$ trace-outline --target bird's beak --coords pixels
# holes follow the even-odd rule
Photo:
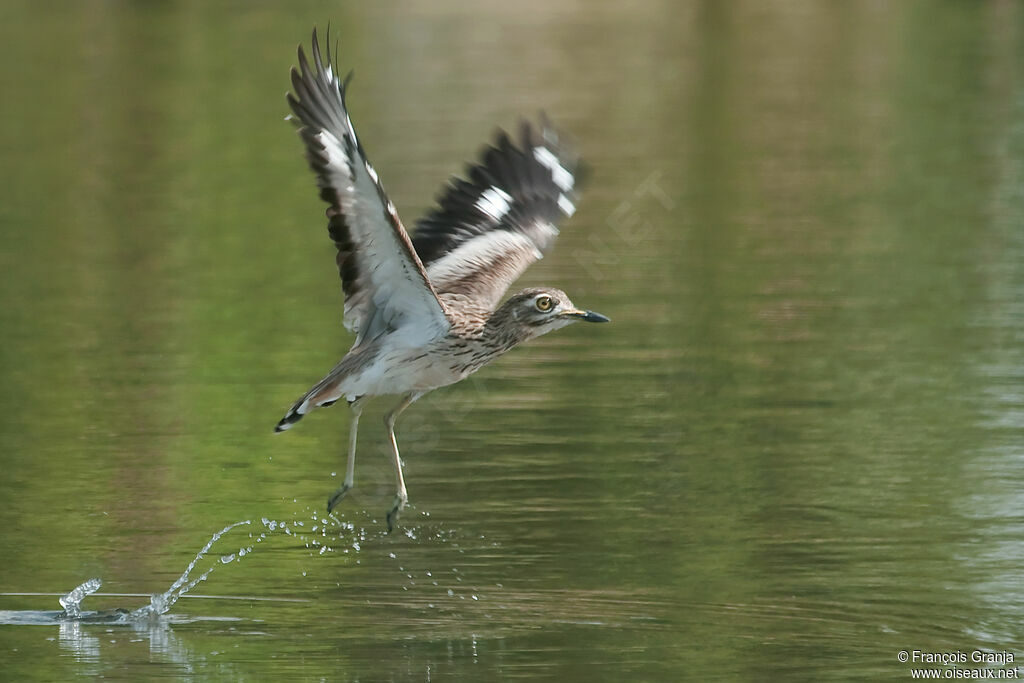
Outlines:
[[[577,310],[566,311],[563,315],[576,318],[586,322],[596,322],[594,323],[610,322],[610,319],[602,314],[591,311]]]

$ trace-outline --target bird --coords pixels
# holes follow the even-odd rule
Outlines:
[[[467,165],[464,177],[452,177],[438,195],[438,204],[419,220],[410,238],[357,136],[345,101],[352,73],[339,79],[328,32],[326,54],[322,53],[314,27],[311,45],[312,62],[298,47],[298,67],[293,66],[287,102],[326,207],[328,233],[334,244],[344,298],[343,325],[356,336],[351,348],[329,373],[296,401],[274,429],[278,433],[289,429],[310,412],[344,399],[352,410],[345,478],[326,503],[329,515],[353,486],[358,425],[365,401],[378,396],[400,396],[399,402],[384,416],[397,492],[385,518],[389,533],[409,500],[394,428],[399,415],[427,392],[460,381],[519,344],[575,322],[610,322],[607,316],[576,307],[563,291],[550,287],[529,287],[501,301],[510,285],[549,249],[558,233],[557,224],[575,212],[578,157],[541,112],[539,125],[521,121],[518,141],[500,129],[476,162]]]

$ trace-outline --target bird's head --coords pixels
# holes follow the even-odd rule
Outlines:
[[[500,316],[519,328],[521,334],[527,339],[536,337],[578,321],[591,322],[609,322],[609,318],[596,312],[581,309],[575,306],[566,294],[560,290],[552,288],[529,288],[517,293],[508,299],[499,310],[506,315]]]

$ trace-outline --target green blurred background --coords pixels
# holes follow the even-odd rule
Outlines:
[[[899,650],[1024,652],[1024,128],[1024,6],[1016,2],[400,2],[379,6],[317,2],[10,2],[0,9],[0,412],[0,592],[63,592],[96,575],[110,594],[163,592],[215,530],[242,519],[254,522],[227,535],[214,555],[254,548],[243,560],[219,567],[196,593],[307,601],[182,600],[163,623],[126,627],[0,625],[0,665],[11,680],[62,680],[81,675],[249,680],[906,680]],[[611,316],[612,326],[574,326],[516,351],[465,383],[430,394],[405,414],[398,431],[412,503],[399,534],[381,533],[392,486],[378,404],[364,417],[355,491],[325,524],[322,504],[343,470],[348,414],[342,407],[319,412],[283,436],[271,432],[284,410],[348,348],[332,248],[299,141],[283,118],[295,46],[330,20],[343,71],[356,70],[349,103],[363,143],[408,226],[498,127],[544,110],[575,139],[593,174],[556,250],[522,280],[564,288],[578,304]],[[0,610],[57,609],[56,597],[1,595]],[[139,606],[144,598],[92,596],[85,607]],[[270,533],[261,518],[288,522],[294,534]]]

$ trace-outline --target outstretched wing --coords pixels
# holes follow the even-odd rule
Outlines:
[[[344,325],[357,334],[356,346],[389,330],[407,328],[414,339],[430,339],[444,334],[450,326],[445,307],[432,286],[403,226],[358,141],[345,104],[346,85],[333,72],[329,45],[324,64],[315,29],[312,36],[313,67],[309,65],[301,45],[298,50],[299,69],[291,69],[292,92],[287,98],[306,148],[309,163],[317,178],[321,198],[329,204],[327,211],[329,233],[337,248],[337,262],[345,295]]]
[[[547,119],[542,114],[539,130],[524,121],[517,146],[504,131],[499,131],[493,144],[484,149],[478,162],[467,167],[465,179],[453,178],[440,195],[437,207],[418,222],[412,242],[436,291],[467,296],[488,309],[494,308],[512,282],[545,253],[558,233],[557,223],[574,213],[577,157],[559,138]]]

